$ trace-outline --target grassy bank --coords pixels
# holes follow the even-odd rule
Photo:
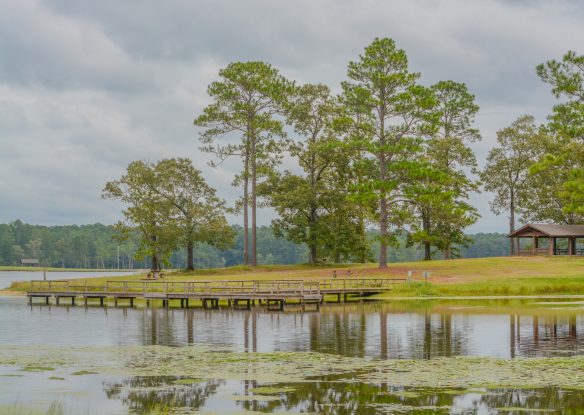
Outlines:
[[[371,277],[406,278],[410,270],[413,274],[414,283],[396,285],[394,290],[379,296],[379,298],[414,297],[502,296],[554,295],[584,295],[584,258],[572,257],[497,257],[495,258],[461,259],[446,261],[423,261],[407,263],[391,264],[387,269],[381,270],[374,264],[310,266],[306,265],[280,265],[252,267],[240,266],[218,269],[198,270],[191,272],[167,272],[164,280],[169,281],[202,280],[236,280],[257,279],[262,280],[285,279],[306,279],[331,277],[334,270],[338,277]],[[129,276],[87,278],[89,284],[102,284],[108,280],[139,280],[144,277],[143,273]],[[23,291],[28,288],[28,283],[15,283],[10,289]],[[427,281],[423,279],[423,272],[430,272]]]

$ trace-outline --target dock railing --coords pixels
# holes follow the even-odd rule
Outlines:
[[[306,279],[272,280],[212,280],[190,281],[154,281],[132,280],[110,280],[95,284],[85,280],[32,280],[29,293],[69,293],[83,295],[95,295],[102,294],[144,296],[159,294],[178,296],[182,295],[189,296],[259,296],[263,295],[306,296],[320,295],[324,293],[340,293],[379,292],[391,289],[398,283],[406,282],[406,278],[312,278]]]
[[[218,295],[226,296],[233,295],[261,295],[265,294],[276,295],[320,295],[320,282],[299,280],[283,280],[273,281],[251,280],[169,281],[148,281],[118,280],[106,281],[101,284],[90,284],[86,281],[66,280],[32,280],[30,293],[40,292],[47,293],[70,293],[89,294],[93,293],[114,294],[134,294],[143,296],[156,293],[165,294],[184,294],[185,296],[196,295],[200,296],[205,295],[213,296]]]

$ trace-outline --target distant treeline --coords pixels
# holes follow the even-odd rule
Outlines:
[[[149,261],[134,259],[139,245],[138,236],[119,243],[116,239],[116,233],[113,227],[100,224],[84,225],[52,226],[29,225],[18,220],[9,224],[0,224],[0,266],[10,266],[19,265],[22,258],[34,258],[40,261],[41,266],[72,268],[103,268],[114,269],[118,268],[118,246],[119,248],[119,267],[124,269],[133,268],[149,268]],[[275,236],[270,226],[260,226],[258,230],[258,263],[263,264],[291,264],[308,262],[308,250],[305,245],[297,244]],[[233,226],[236,235],[234,248],[221,250],[205,244],[195,247],[195,265],[199,268],[208,268],[238,265],[242,263],[243,241],[243,229],[238,226]],[[458,256],[470,258],[508,255],[508,241],[504,234],[488,233],[469,235],[474,241],[467,247],[459,247]],[[406,247],[405,238],[401,238],[399,247],[389,249],[389,258],[391,262],[400,262],[417,260],[423,258],[423,251],[414,247]],[[186,254],[185,250],[174,252],[170,261],[173,267],[184,268],[186,261]],[[374,238],[375,232],[370,232],[371,242],[371,259],[375,258],[374,253],[378,252],[378,246]]]

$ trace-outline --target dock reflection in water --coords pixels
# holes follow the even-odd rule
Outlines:
[[[515,357],[564,356],[581,354],[584,343],[584,312],[577,310],[561,310],[550,314],[550,310],[534,310],[520,314],[508,313],[503,310],[429,306],[408,311],[407,305],[373,304],[354,304],[327,305],[318,313],[267,313],[257,309],[249,311],[217,310],[212,311],[147,309],[138,311],[143,344],[178,345],[199,343],[235,347],[239,350],[260,351],[314,351],[348,356],[408,359],[425,359],[466,355],[511,358]]]
[[[415,303],[405,302],[383,303],[349,303],[324,305],[319,312],[268,312],[258,307],[248,310],[221,309],[217,310],[190,309],[73,307],[36,305],[27,308],[22,299],[0,300],[0,344],[95,345],[176,345],[201,344],[264,352],[273,351],[314,351],[351,356],[396,359],[425,359],[465,355],[509,358],[518,357],[563,356],[582,354],[584,343],[584,305],[549,305],[530,302],[457,302]]]

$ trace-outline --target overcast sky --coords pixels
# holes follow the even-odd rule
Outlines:
[[[216,78],[219,69],[234,60],[264,60],[278,67],[284,75],[299,82],[323,82],[338,92],[340,82],[345,79],[347,62],[355,59],[375,37],[392,37],[408,54],[411,70],[422,73],[421,83],[428,85],[445,78],[466,83],[481,108],[476,123],[484,139],[474,147],[482,166],[487,150],[495,144],[496,131],[527,112],[543,123],[554,102],[548,88],[535,75],[536,64],[562,56],[568,49],[584,53],[584,3],[578,1],[390,0],[167,0],[163,1],[75,0],[0,0],[0,223],[18,219],[35,224],[113,223],[120,218],[120,205],[99,198],[104,182],[120,177],[128,163],[136,159],[155,160],[167,157],[189,157],[224,198],[232,202],[241,192],[229,186],[240,165],[236,160],[218,169],[207,167],[208,155],[198,151],[198,132],[191,122],[207,103],[206,86]],[[472,196],[483,217],[471,228],[472,232],[506,231],[506,218],[491,215],[488,208],[489,194]],[[258,215],[267,225],[271,213]]]

